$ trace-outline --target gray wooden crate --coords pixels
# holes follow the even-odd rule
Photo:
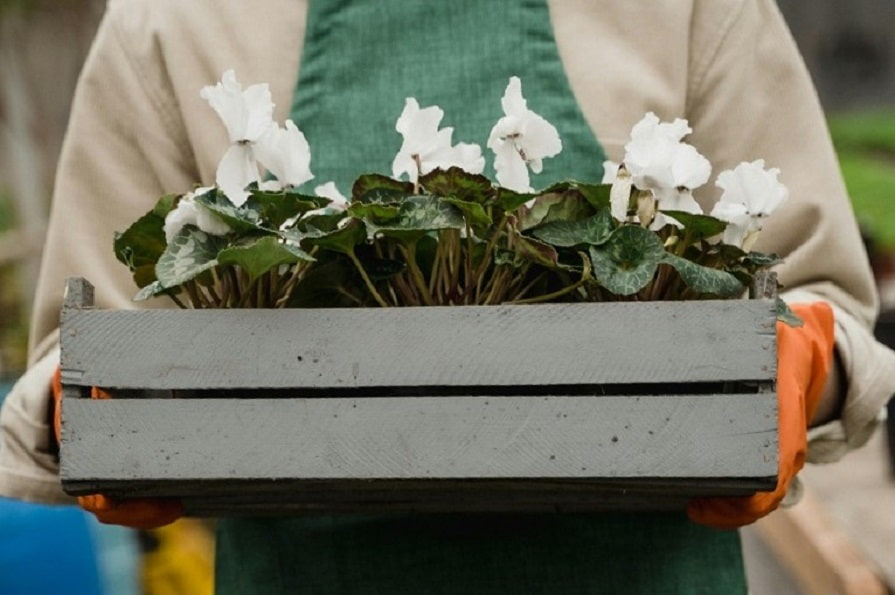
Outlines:
[[[61,473],[64,489],[74,495],[100,491],[119,497],[179,496],[193,515],[406,510],[576,510],[632,508],[680,508],[694,495],[741,495],[774,486],[777,466],[776,334],[774,300],[755,300],[378,309],[104,311],[93,308],[93,288],[83,279],[69,280],[61,322],[62,376],[64,391]],[[105,387],[116,398],[99,402],[88,399],[89,386]]]

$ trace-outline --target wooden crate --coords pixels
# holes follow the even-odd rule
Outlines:
[[[108,311],[93,308],[93,287],[82,278],[68,281],[61,325],[62,373],[64,391],[61,475],[66,492],[77,495],[99,491],[119,497],[178,496],[195,515],[362,511],[681,509],[693,495],[739,495],[774,487],[777,467],[776,333],[774,300],[754,300],[374,309]],[[116,398],[99,402],[86,398],[92,385],[106,388]]]

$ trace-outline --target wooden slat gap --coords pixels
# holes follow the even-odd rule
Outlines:
[[[658,397],[677,395],[760,394],[774,391],[774,382],[764,380],[736,382],[603,384],[599,385],[573,384],[510,386],[475,385],[471,386],[392,386],[283,388],[261,389],[252,387],[225,389],[151,391],[102,387],[115,398],[152,398],[219,399],[223,398],[252,399],[277,398],[287,399],[398,397],[495,397],[602,396],[623,396]]]

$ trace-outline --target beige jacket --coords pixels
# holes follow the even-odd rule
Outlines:
[[[550,6],[561,57],[584,115],[612,159],[620,161],[632,125],[651,109],[664,120],[686,116],[695,132],[687,139],[713,163],[715,173],[757,157],[778,168],[793,197],[765,228],[758,249],[777,252],[786,258],[778,271],[793,300],[827,300],[835,307],[837,347],[849,382],[842,418],[812,431],[811,458],[828,461],[865,442],[887,398],[895,392],[895,356],[874,341],[870,332],[877,310],[874,286],[815,92],[773,0],[659,0],[648,3],[601,0],[551,0]],[[47,408],[49,379],[58,359],[55,336],[64,277],[85,276],[95,285],[100,308],[134,308],[135,287],[126,268],[116,261],[111,248],[114,230],[123,230],[161,195],[213,183],[215,168],[227,145],[226,130],[199,94],[200,87],[218,81],[223,71],[233,67],[243,84],[270,82],[279,122],[287,116],[300,62],[306,3],[300,0],[268,0],[251,3],[238,0],[111,0],[80,80],[59,167],[50,225],[32,324],[31,367],[15,387],[0,414],[0,495],[40,501],[65,501],[57,476],[57,460],[48,450]],[[698,197],[707,208],[716,198],[716,188],[706,186]]]

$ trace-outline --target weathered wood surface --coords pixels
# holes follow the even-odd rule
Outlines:
[[[772,487],[777,465],[775,372],[776,364],[775,312],[772,300],[444,308],[115,312],[94,310],[90,284],[70,282],[62,315],[63,433],[61,446],[63,487],[72,495],[100,491],[121,497],[179,496],[193,514],[273,514],[287,512],[407,510],[579,510],[615,508],[679,508],[693,495],[738,495]],[[107,387],[115,399],[102,401],[68,397],[85,395],[87,386]]]
[[[493,386],[747,381],[774,378],[776,365],[773,302],[763,300],[656,303],[562,304],[516,306],[371,309],[136,311],[66,310],[62,322],[62,382],[86,386],[153,389],[422,386]]]
[[[557,489],[566,494],[552,502],[568,506],[607,505],[598,495],[613,495],[619,505],[630,492],[628,505],[636,505],[650,486],[654,505],[658,494],[743,493],[772,486],[776,470],[775,395],[757,394],[600,397],[447,397],[331,399],[127,399],[108,401],[72,400],[65,403],[62,478],[69,493],[107,492],[133,496],[186,495],[228,499],[254,493],[245,487],[256,482],[256,505],[267,499],[307,506],[325,501],[340,505],[381,503],[415,509],[466,501],[467,505],[523,507],[544,506],[546,493]],[[512,489],[506,480],[528,480],[528,486]],[[501,486],[474,485],[483,480],[505,480]],[[559,482],[532,492],[544,480]]]

